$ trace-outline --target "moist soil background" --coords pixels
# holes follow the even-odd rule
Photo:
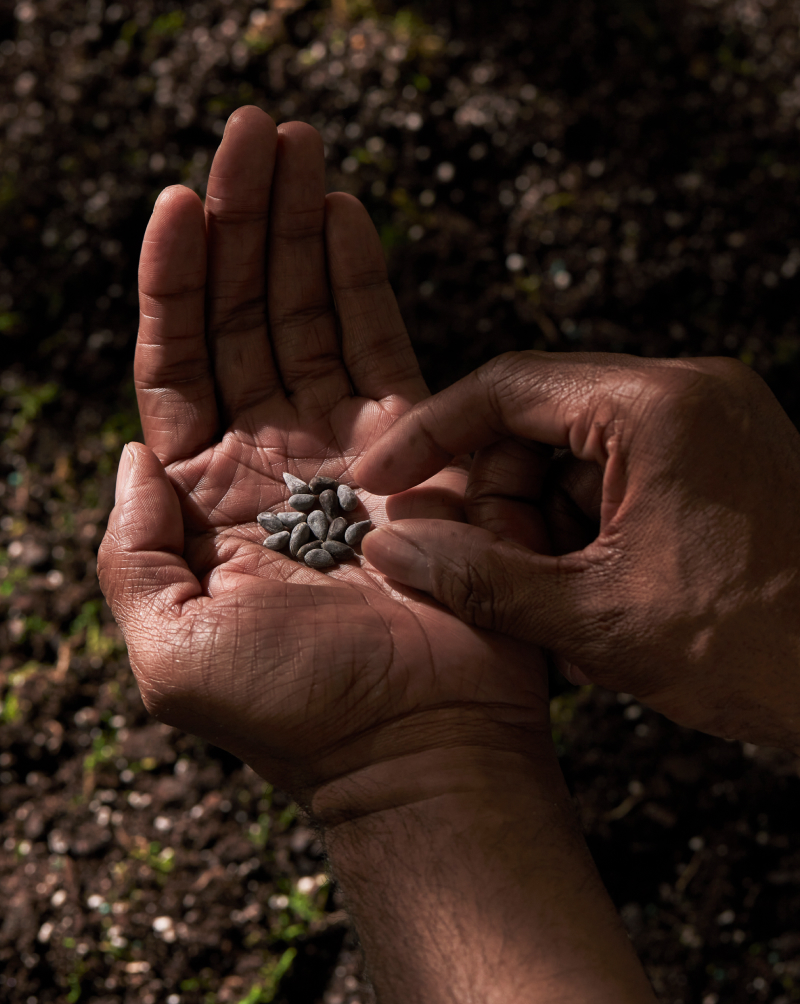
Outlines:
[[[228,113],[242,103],[257,103],[279,120],[305,118],[324,134],[332,187],[364,198],[381,234],[399,300],[430,385],[439,388],[507,349],[622,351],[649,356],[728,355],[763,374],[794,419],[800,417],[798,178],[800,174],[800,7],[781,0],[580,0],[560,4],[431,2],[415,7],[278,0],[257,9],[238,0],[185,4],[25,1],[0,7],[0,335],[3,350],[0,553],[0,998],[10,1004],[280,1002],[343,1004],[373,999],[340,895],[326,874],[321,841],[290,801],[230,755],[151,720],[142,706],[121,638],[98,591],[94,557],[111,504],[120,446],[140,435],[131,383],[138,247],[156,194],[179,181],[200,192]],[[711,739],[676,727],[624,696],[554,682],[553,732],[593,853],[661,1000],[675,1004],[800,1000],[800,853],[796,833],[798,760],[784,753]]]

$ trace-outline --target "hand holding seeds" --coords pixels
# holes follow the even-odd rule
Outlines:
[[[160,719],[225,747],[296,797],[327,832],[326,845],[370,957],[370,969],[382,1002],[451,998],[454,964],[466,979],[465,997],[496,995],[498,970],[519,987],[542,975],[540,956],[556,971],[576,972],[575,947],[597,946],[568,997],[585,1000],[584,984],[610,963],[645,983],[584,851],[575,841],[576,830],[550,738],[544,665],[538,650],[464,624],[443,608],[393,585],[354,552],[369,525],[389,520],[383,499],[348,489],[354,467],[383,432],[427,393],[388,284],[379,240],[361,205],[345,195],[325,196],[321,137],[300,122],[280,127],[254,107],[233,114],[213,164],[204,208],[192,192],[176,186],[161,195],[147,229],[140,269],[141,322],[134,371],[146,444],[128,444],[120,461],[116,502],[98,560],[103,589],[124,632],[145,705]],[[392,503],[394,514],[461,519],[466,474],[453,468]],[[431,995],[431,955],[453,937],[452,903],[459,902],[459,930],[475,936],[454,944],[440,992]],[[485,956],[486,917],[503,906],[489,932],[503,931],[502,944],[476,989],[474,959]],[[615,978],[609,1000],[642,1002],[644,993],[624,994]]]
[[[322,818],[352,808],[343,778],[372,768],[376,750],[398,764],[380,784],[381,799],[408,797],[404,757],[428,746],[431,730],[449,743],[519,741],[521,721],[537,731],[547,714],[538,654],[468,627],[446,611],[393,588],[359,553],[365,531],[388,520],[385,501],[359,489],[350,471],[372,443],[426,392],[388,282],[379,239],[362,206],[348,195],[325,195],[321,139],[312,128],[297,122],[277,128],[263,112],[248,107],[233,114],[213,164],[205,207],[190,190],[176,186],[161,194],[148,227],[140,270],[141,319],[135,375],[146,445],[130,443],[121,459],[117,502],[100,555],[101,584],[123,629],[144,700],[154,715],[236,752],[271,781],[289,790]],[[406,503],[418,515],[460,514],[465,474],[449,470]],[[336,780],[323,803],[315,803],[317,789]]]
[[[470,529],[440,522],[394,523],[366,537],[364,555],[394,579],[430,592],[467,622],[556,650],[571,677],[631,693],[679,723],[729,738],[800,749],[800,515],[800,437],[761,379],[740,364],[725,360],[642,361],[631,357],[520,353],[501,357],[405,415],[378,441],[354,474],[371,491],[396,492],[429,477],[455,454],[477,450],[466,495]],[[573,455],[552,460],[552,447],[569,448]]]

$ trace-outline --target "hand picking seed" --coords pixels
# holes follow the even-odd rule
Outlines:
[[[290,543],[290,535],[288,531],[282,529],[282,531],[271,534],[264,542],[264,546],[272,550],[277,551],[284,549]]]
[[[267,511],[260,513],[257,517],[257,521],[262,528],[272,533],[278,533],[285,528],[277,515]]]
[[[309,514],[307,522],[314,536],[323,541],[326,539],[329,527],[329,522],[325,513],[320,510],[315,510]]]
[[[282,527],[288,528],[290,530],[300,523],[306,522],[308,516],[304,513],[298,512],[283,512],[275,514]]]
[[[354,545],[360,543],[363,538],[372,526],[371,520],[366,520],[349,525],[345,533],[345,540],[347,544]]]
[[[355,555],[354,549],[346,544],[336,540],[327,540],[323,545],[323,549],[334,557],[337,562],[339,562],[352,559]]]
[[[300,479],[288,473],[283,473],[283,478],[287,486],[292,494],[310,494],[311,490],[308,484]]]
[[[336,493],[330,489],[326,489],[320,493],[319,500],[319,504],[330,521],[337,517],[339,508]]]
[[[356,508],[358,504],[358,498],[349,486],[343,484],[338,487],[337,492],[338,502],[344,512],[350,512]]]
[[[316,506],[317,502],[316,496],[312,494],[293,494],[289,499],[289,505],[298,511],[308,513]]]
[[[290,553],[296,557],[301,547],[305,545],[311,537],[311,530],[307,523],[303,522],[294,527],[291,533],[290,540]]]
[[[327,489],[336,490],[338,483],[335,479],[324,476],[316,476],[310,480],[309,485],[312,493],[317,495]]]
[[[343,517],[338,517],[331,522],[327,536],[327,541],[344,541],[345,533],[348,525],[347,520]]]
[[[297,552],[297,557],[299,561],[303,561],[308,553],[314,550],[322,548],[322,542],[317,539],[303,545]]]
[[[315,549],[306,553],[304,557],[305,562],[309,567],[320,569],[331,567],[336,563],[333,556],[323,549]]]

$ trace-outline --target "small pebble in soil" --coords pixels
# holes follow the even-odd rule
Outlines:
[[[330,521],[338,516],[339,512],[339,508],[336,494],[332,489],[327,489],[320,493],[319,500],[319,504]]]
[[[323,549],[334,557],[336,561],[344,561],[352,559],[355,555],[354,549],[348,545],[337,540],[327,540],[323,545]]]
[[[311,530],[307,523],[303,522],[294,527],[291,533],[290,542],[290,553],[296,557],[301,547],[305,545],[311,537]]]
[[[294,494],[288,500],[291,507],[298,511],[306,513],[310,512],[317,505],[317,497],[312,494]]]
[[[277,551],[284,549],[290,543],[290,535],[288,531],[282,529],[282,531],[274,533],[264,541],[264,546],[272,550]]]
[[[356,508],[358,504],[358,498],[350,487],[343,484],[338,487],[337,492],[338,502],[344,512],[350,512]]]
[[[337,490],[338,482],[332,478],[324,476],[316,476],[310,480],[309,485],[312,493],[317,495],[327,489]]]
[[[268,511],[260,513],[257,517],[257,521],[262,528],[272,533],[280,532],[284,527],[278,516]]]
[[[329,522],[325,513],[320,510],[315,510],[309,514],[307,522],[314,536],[321,540],[326,540],[329,527]]]
[[[311,550],[304,555],[305,564],[313,568],[322,569],[331,567],[335,564],[335,560],[333,556],[322,548]]]
[[[279,521],[282,526],[291,530],[297,525],[306,521],[307,517],[306,513],[296,512],[282,512],[276,514]]]
[[[327,540],[340,541],[344,541],[345,534],[348,524],[346,519],[342,517],[338,517],[331,522],[327,536]]]
[[[322,541],[318,540],[314,540],[307,543],[300,547],[296,556],[299,561],[303,561],[308,553],[317,549],[322,549]]]
[[[310,486],[305,482],[295,476],[288,473],[284,473],[283,478],[287,486],[292,494],[310,494],[311,492]]]
[[[359,544],[367,532],[371,529],[372,525],[370,520],[367,520],[355,523],[348,526],[345,535],[345,540],[347,544],[354,545]]]

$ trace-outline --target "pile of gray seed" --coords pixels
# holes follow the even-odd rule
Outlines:
[[[292,493],[288,501],[294,512],[275,513],[266,511],[259,514],[256,521],[270,533],[263,545],[275,551],[289,550],[291,556],[313,568],[325,569],[355,557],[354,547],[361,541],[372,525],[370,519],[350,524],[341,513],[353,511],[358,506],[358,499],[352,489],[329,477],[319,476],[312,478],[308,484],[288,473],[283,473],[284,482]]]

